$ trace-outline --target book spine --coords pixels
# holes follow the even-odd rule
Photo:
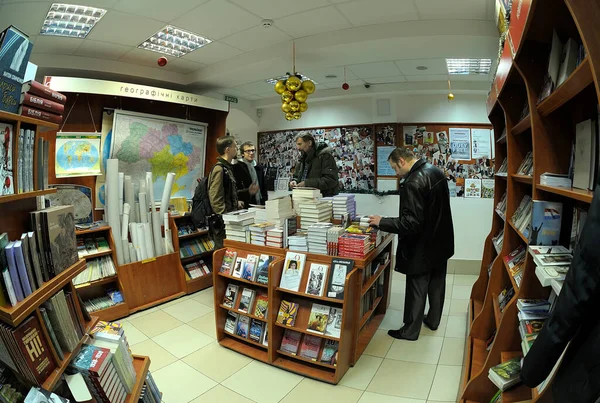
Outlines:
[[[61,115],[64,113],[64,105],[54,101],[44,98],[35,95],[30,93],[24,93],[22,96],[22,104],[45,111]]]
[[[53,328],[45,308],[40,308],[40,312],[45,325],[48,331],[51,341],[60,360],[64,360],[64,354],[61,348]]]
[[[31,193],[34,189],[33,178],[34,162],[33,158],[34,154],[35,130],[28,130],[28,143],[27,141],[28,158],[26,166],[27,168],[27,191]]]
[[[24,298],[24,294],[19,278],[17,269],[17,265],[15,260],[14,247],[14,243],[10,243],[6,246],[5,251],[7,260],[10,274],[10,277],[17,302],[21,302]]]
[[[29,251],[29,247],[26,233],[24,233],[21,238],[21,246],[23,261],[27,273],[30,289],[31,287],[32,292],[36,291],[38,287],[37,286],[35,278],[33,271],[33,265],[29,257],[30,256]]]
[[[19,111],[22,116],[30,117],[32,118],[50,122],[52,123],[59,124],[61,123],[63,118],[62,115],[57,115],[49,112],[43,111],[36,109],[24,105],[20,107]]]
[[[12,281],[7,267],[2,270],[2,274],[7,294],[8,294],[9,300],[11,305],[14,306],[18,303],[12,283]]]
[[[47,87],[40,83],[35,81],[31,81],[30,83],[23,86],[23,88],[26,92],[48,99],[52,100],[62,105],[66,104],[67,98],[66,96]]]

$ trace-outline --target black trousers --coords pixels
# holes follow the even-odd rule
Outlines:
[[[433,268],[429,274],[419,275],[406,275],[406,282],[405,303],[404,318],[404,325],[401,330],[403,336],[409,339],[418,339],[425,314],[425,309],[427,298],[429,298],[429,311],[427,314],[427,324],[431,327],[436,329],[439,325],[441,320],[445,298],[447,266],[447,261]]]

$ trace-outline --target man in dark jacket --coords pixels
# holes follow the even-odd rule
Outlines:
[[[600,402],[600,250],[599,246],[600,228],[600,185],[596,185],[595,192],[579,242],[574,251],[573,260],[553,310],[525,358],[522,366],[521,377],[526,385],[533,388],[546,379],[567,347],[565,354],[552,384],[553,400],[558,403],[589,403]]]
[[[396,271],[406,274],[406,289],[404,319],[404,326],[398,330],[391,330],[387,333],[396,339],[417,340],[423,323],[434,331],[438,328],[442,314],[445,295],[447,264],[448,259],[454,254],[454,234],[447,180],[443,172],[425,161],[416,159],[412,151],[404,148],[397,148],[390,155],[388,161],[402,180],[400,186],[400,218],[383,218],[379,216],[370,216],[370,224],[376,226],[386,232],[398,234],[398,245],[396,255]],[[427,297],[429,298],[430,309],[426,317],[424,313]]]
[[[290,183],[290,188],[301,187],[310,187],[319,189],[324,197],[330,197],[338,194],[340,189],[337,164],[333,155],[333,150],[325,143],[316,143],[314,137],[304,130],[297,135],[296,144],[298,149],[301,153],[301,157],[295,167],[294,179]]]
[[[244,202],[244,207],[248,208],[250,204],[264,205],[268,198],[268,194],[265,181],[265,173],[263,167],[255,162],[256,149],[253,143],[249,141],[243,143],[240,148],[243,157],[233,166],[233,170],[235,177],[238,190],[238,197],[240,201]]]

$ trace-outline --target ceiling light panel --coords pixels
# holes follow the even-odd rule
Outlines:
[[[266,80],[266,83],[275,85],[274,84],[281,80],[286,80],[291,76],[289,75],[282,75],[284,76],[274,77],[270,78]],[[300,73],[296,73],[296,75],[300,76],[301,80],[304,81],[309,80],[314,82],[312,83],[318,84],[316,81]]]
[[[160,31],[155,34],[138,46],[139,48],[177,57],[183,56],[212,42],[211,40],[194,33],[172,26],[168,25]]]
[[[447,66],[449,74],[454,75],[488,75],[490,71],[491,67],[491,59],[446,59]]]
[[[40,33],[42,35],[64,36],[68,37],[85,38],[101,18],[106,14],[107,10],[98,8],[85,6],[59,3],[53,3],[48,12]]]

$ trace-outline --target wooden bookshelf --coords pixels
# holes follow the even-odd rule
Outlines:
[[[307,335],[316,336],[325,339],[329,340],[338,341],[340,340],[340,338],[332,337],[327,335],[321,334],[316,333],[309,331],[305,328],[300,327],[296,326],[289,326],[281,324],[282,323],[275,322],[275,326],[279,327],[283,329],[287,329],[301,333]]]
[[[118,276],[116,275],[112,275],[114,276],[110,276],[94,281],[76,285],[75,286],[76,289],[81,289],[85,288],[90,287],[112,283],[118,281]]]
[[[229,275],[219,272],[217,272],[217,275],[221,277],[225,278],[231,281],[247,284],[267,289],[269,288],[268,284],[264,284],[247,280]]]
[[[108,251],[104,251],[86,255],[79,257],[86,260],[90,260],[96,258],[104,256],[108,256],[113,254],[113,251],[111,250],[106,250]]]
[[[77,236],[90,234],[102,232],[109,230],[111,228],[108,226],[104,226],[100,227],[82,230],[76,230],[76,234]]]
[[[132,393],[126,397],[125,403],[137,403],[138,401],[149,370],[150,364],[151,362],[150,357],[145,356],[133,355],[133,365],[136,372],[136,381]]]
[[[3,111],[0,111],[0,121],[15,124],[20,123],[24,123],[34,125],[40,128],[44,128],[48,130],[58,130],[59,126],[53,123],[24,116]]]
[[[508,164],[508,181],[496,180],[495,207],[506,190],[507,196],[506,217],[512,217],[524,196],[529,195],[534,199],[563,202],[563,218],[560,244],[568,246],[573,206],[592,203],[593,192],[587,190],[540,185],[540,177],[544,172],[567,173],[571,162],[571,146],[575,139],[575,124],[599,115],[596,106],[600,97],[600,38],[596,32],[600,21],[600,3],[581,0],[529,0],[512,7],[510,34],[512,39],[522,37],[511,52],[509,39],[505,43],[501,64],[504,68],[498,70],[487,105],[487,112],[496,137],[496,169],[506,157]],[[517,299],[549,298],[551,287],[542,287],[535,274],[535,264],[529,253],[523,265],[523,276],[519,288],[515,282],[502,258],[521,245],[528,246],[528,239],[508,220],[504,220],[497,214],[493,214],[491,231],[485,242],[480,274],[471,292],[470,317],[465,353],[464,370],[459,396],[460,403],[489,401],[498,390],[488,378],[488,369],[521,353]],[[564,42],[569,37],[586,47],[587,56],[568,78],[545,99],[538,103],[547,70],[554,30]],[[521,385],[502,393],[502,402],[517,402],[521,401],[544,402],[551,400],[552,378],[542,392]],[[533,151],[533,177],[515,174],[528,151]],[[510,284],[515,290],[515,295],[500,314],[497,297]],[[504,243],[500,252],[495,249],[492,239],[504,228]],[[496,335],[487,352],[485,344],[495,330]],[[527,104],[530,112],[526,119],[521,119],[523,109]],[[509,134],[499,142],[504,131]],[[487,273],[491,263],[491,275]]]
[[[208,230],[200,230],[194,233],[184,235],[180,235],[178,236],[179,240],[183,240],[193,238],[204,235],[208,235]]]
[[[266,323],[268,323],[268,320],[264,318],[260,318],[256,316],[253,314],[243,312],[238,310],[239,309],[231,308],[226,306],[221,303],[219,306],[220,308],[231,311],[250,318],[253,319]]]
[[[56,193],[57,189],[49,189],[45,190],[39,190],[31,192],[27,192],[10,195],[0,196],[0,203],[9,203],[18,201],[31,198],[34,198],[38,196],[43,196],[51,194]]]
[[[92,315],[96,315],[103,318],[102,320],[107,321],[112,321],[123,318],[129,314],[129,309],[126,303],[120,303],[115,305],[114,305],[104,309],[96,311],[89,313]]]
[[[316,296],[308,294],[301,292],[292,291],[284,288],[277,287],[276,290],[282,293],[292,295],[308,298],[316,301],[317,302],[322,302],[332,304],[343,304],[343,300],[332,298],[320,296]]]
[[[372,315],[376,310],[381,302],[383,298],[384,297],[378,297],[373,304],[372,308],[365,313],[362,317],[360,321],[359,327],[362,329]]]

